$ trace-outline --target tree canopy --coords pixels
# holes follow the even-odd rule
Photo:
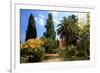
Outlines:
[[[67,44],[74,42],[72,41],[76,40],[77,36],[78,28],[77,24],[76,24],[78,20],[77,16],[73,15],[67,17],[63,17],[63,19],[62,19],[60,24],[58,26],[57,32],[59,36],[60,34],[60,38],[64,41],[65,41],[66,45],[69,45]]]

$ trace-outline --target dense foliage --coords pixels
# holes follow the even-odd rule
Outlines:
[[[66,54],[63,56],[67,58],[66,60],[76,60],[74,59],[78,60],[89,59],[90,57],[90,18],[88,13],[86,16],[86,20],[85,22],[81,22],[81,24],[79,20],[78,22],[78,17],[74,15],[69,16],[67,17],[63,17],[62,21],[60,22],[62,23],[57,26],[59,27],[57,31],[58,31],[58,35],[59,34],[61,39],[65,42],[65,52],[62,53]]]
[[[83,19],[78,19],[80,18],[79,17],[75,15],[64,16],[60,22],[60,24],[58,24],[57,29],[56,31],[54,27],[53,17],[51,13],[49,13],[48,16],[47,20],[46,18],[46,23],[45,27],[46,31],[44,32],[42,37],[40,38],[39,36],[37,39],[37,30],[35,24],[34,16],[31,14],[29,18],[29,22],[27,28],[26,34],[26,38],[24,43],[20,41],[20,62],[23,63],[41,62],[45,59],[46,54],[56,54],[61,57],[65,59],[62,59],[66,61],[69,60],[86,60],[90,59],[90,18],[89,13],[86,14],[86,18],[85,15]],[[61,39],[57,39],[56,36],[56,35],[61,37],[59,38]],[[84,19],[85,19],[84,23],[83,20]],[[56,33],[57,31],[57,35]]]
[[[25,41],[27,41],[29,39],[34,38],[34,40],[37,36],[37,30],[36,29],[34,16],[31,14],[30,15],[29,20],[27,28]]]
[[[44,43],[43,47],[45,48],[47,54],[48,53],[54,53],[54,51],[57,47],[57,42],[56,41],[49,38],[42,38],[42,40]]]
[[[78,27],[76,23],[77,23],[78,19],[78,17],[74,15],[70,15],[72,16],[64,17],[62,18],[64,19],[62,19],[60,24],[58,26],[59,28],[57,30],[59,36],[60,34],[60,38],[65,42],[65,46],[67,46],[68,48],[69,44],[74,44],[74,43],[77,39]]]
[[[51,38],[51,39],[55,40],[56,36],[56,33],[54,29],[54,25],[52,15],[50,12],[48,15],[48,19],[46,21],[46,26],[45,24],[46,32],[44,32],[44,36],[47,38]]]
[[[27,62],[39,62],[43,60],[45,56],[45,49],[42,47],[43,43],[40,39],[36,38],[38,39],[30,39],[24,43],[21,44],[20,49],[21,47],[20,52],[21,58],[21,62],[24,62],[24,63]],[[25,61],[23,61],[23,60],[24,60]]]

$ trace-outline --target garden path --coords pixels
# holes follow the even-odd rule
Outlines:
[[[45,62],[59,62],[63,61],[63,58],[60,57],[59,54],[46,54],[45,60],[42,61]]]

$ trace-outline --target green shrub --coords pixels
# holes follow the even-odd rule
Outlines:
[[[20,49],[20,56],[27,56],[29,51],[29,50],[25,48],[21,48],[23,49]]]
[[[29,56],[21,56],[20,59],[20,63],[27,63],[28,57]]]
[[[20,63],[26,63],[28,59],[27,57],[28,57],[29,50],[25,48],[21,48],[23,49],[20,49]]]
[[[30,52],[32,53],[29,57],[28,62],[40,62],[44,59],[45,55],[45,49],[42,47],[37,47],[37,49],[34,49]]]
[[[57,41],[53,40],[49,38],[42,38],[42,39],[44,43],[43,47],[45,48],[47,54],[48,53],[53,53],[54,51],[57,47]]]
[[[86,57],[86,53],[84,51],[80,51],[75,55],[78,57]]]
[[[66,57],[70,57],[75,56],[75,55],[77,51],[75,46],[74,45],[70,45],[69,47],[65,49],[65,55]]]

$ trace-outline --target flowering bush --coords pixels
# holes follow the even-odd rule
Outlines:
[[[42,61],[45,55],[44,56],[45,52],[45,49],[41,46],[44,44],[41,39],[38,38],[34,39],[30,39],[24,43],[23,42],[20,46],[21,50],[20,48],[20,53],[21,57],[25,56],[24,57],[28,56],[27,62],[37,62]]]
[[[37,38],[35,39],[30,39],[24,43],[21,44],[20,48],[25,48],[36,49],[38,47],[43,45],[44,44],[41,39]]]

